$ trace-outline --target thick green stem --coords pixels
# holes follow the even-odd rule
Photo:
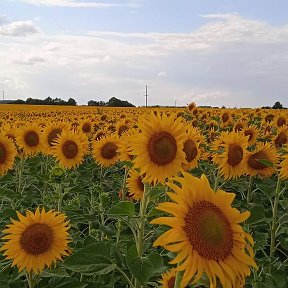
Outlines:
[[[26,273],[26,277],[28,282],[28,287],[30,288],[34,288],[33,276],[33,272],[28,272],[30,273]]]
[[[275,248],[276,240],[276,234],[278,223],[277,225],[278,211],[278,207],[281,189],[281,181],[280,177],[278,177],[277,186],[276,186],[274,202],[272,208],[272,216],[271,233],[270,252],[270,257],[273,258],[275,254],[275,252],[276,246]],[[269,271],[271,274],[272,270],[272,264],[270,264]]]
[[[252,196],[253,182],[253,176],[250,176],[248,187],[247,194],[247,203],[249,204],[251,201]]]
[[[178,271],[176,275],[175,281],[174,284],[174,288],[180,288],[181,281],[182,277],[182,271]]]
[[[122,201],[125,201],[126,193],[126,181],[129,170],[129,168],[125,166],[124,179],[123,177],[122,190],[121,188],[122,192]]]
[[[218,169],[217,174],[215,179],[214,190],[215,191],[217,191],[219,186],[220,174],[219,170]]]
[[[25,159],[22,158],[21,157],[17,167],[17,178],[18,182],[17,189],[17,193],[20,193],[22,196],[23,190],[24,190],[22,186],[24,185],[22,185],[23,179],[24,165]]]
[[[143,196],[140,203],[139,220],[139,228],[137,231],[137,243],[136,243],[138,254],[141,258],[143,256],[144,252],[144,242],[145,236],[144,238],[145,229],[146,215],[146,211],[149,203],[150,197],[149,192],[149,184],[145,183],[144,186],[144,191]],[[142,287],[141,286],[141,285],[136,279],[136,288]]]

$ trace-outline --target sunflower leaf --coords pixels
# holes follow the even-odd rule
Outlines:
[[[134,203],[133,203],[129,201],[123,201],[118,203],[111,208],[109,209],[108,214],[113,215],[125,216],[129,216],[131,217],[135,215],[135,207]]]

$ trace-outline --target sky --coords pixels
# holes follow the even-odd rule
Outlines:
[[[85,105],[89,100],[106,101],[113,97],[128,101],[137,106],[145,105],[145,86],[148,85],[148,105],[184,106],[191,102],[201,105],[233,107],[251,107],[272,106],[277,100],[288,108],[288,0],[282,0],[112,0],[26,0],[0,0],[0,91],[4,91],[5,99],[25,99],[29,97],[43,99],[49,97],[67,100],[71,97],[75,99],[79,105]]]

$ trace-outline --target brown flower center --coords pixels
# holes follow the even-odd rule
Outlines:
[[[287,140],[287,136],[285,132],[281,131],[283,132],[280,132],[278,136],[277,136],[275,140],[275,144],[277,148],[281,148],[283,144],[286,144]]]
[[[285,125],[286,121],[286,119],[285,118],[280,116],[277,120],[277,126],[281,127],[281,126]]]
[[[257,170],[261,170],[267,168],[267,166],[257,160],[269,160],[267,156],[264,151],[259,151],[249,156],[248,161],[248,166],[252,168]]]
[[[121,136],[123,132],[127,131],[129,129],[127,125],[121,125],[118,129],[118,135]]]
[[[186,156],[185,158],[189,164],[197,155],[197,151],[198,152],[196,145],[194,141],[190,139],[188,139],[188,140],[184,142],[184,145],[183,150]]]
[[[90,123],[84,123],[82,126],[82,131],[85,133],[90,133],[92,129],[92,127]]]
[[[174,288],[175,282],[175,277],[174,276],[170,278],[167,284],[168,286],[168,288]]]
[[[108,142],[104,144],[101,149],[101,155],[104,159],[108,159],[109,160],[113,158],[117,155],[117,145],[115,143],[111,142]]]
[[[38,134],[34,131],[29,131],[25,133],[24,138],[25,144],[30,147],[34,147],[38,145],[39,143],[39,138]]]
[[[191,207],[188,212],[185,219],[186,225],[183,227],[189,239],[191,244],[201,257],[208,259],[212,259],[216,261],[225,260],[232,253],[233,243],[233,234],[230,223],[219,207],[205,200],[202,200]]]
[[[54,146],[55,144],[53,143],[61,133],[62,131],[62,129],[60,128],[55,128],[57,129],[53,129],[48,135],[48,142],[50,146]]]
[[[98,140],[103,136],[104,136],[104,133],[100,131],[100,133],[99,131],[95,137],[96,142]]]
[[[47,225],[38,223],[30,226],[26,228],[26,229],[22,234],[20,240],[20,244],[23,249],[29,254],[35,255],[39,255],[44,253],[50,249],[52,245],[54,237],[53,236],[53,232],[51,228]]]
[[[265,121],[270,123],[273,119],[274,117],[274,115],[273,114],[269,114],[265,117]]]
[[[141,191],[144,191],[144,183],[142,182],[142,178],[140,175],[137,179],[137,183],[138,187]]]
[[[224,123],[228,121],[229,119],[229,114],[226,112],[225,111],[222,115],[222,120]]]
[[[235,125],[235,129],[233,129],[237,132],[241,131],[242,129],[243,131],[244,125],[241,123],[239,123]]]
[[[243,158],[243,148],[236,144],[231,144],[229,145],[228,156],[228,161],[227,159],[228,164],[232,166],[233,167],[237,166],[242,160]]]
[[[244,131],[244,135],[246,136],[250,136],[248,138],[248,141],[251,141],[253,137],[254,133],[253,130],[249,129],[248,129]]]
[[[5,146],[1,143],[0,144],[0,164],[1,164],[5,163],[6,159],[7,153]]]
[[[67,140],[62,146],[62,151],[64,155],[67,159],[71,159],[75,158],[78,153],[78,146],[75,142],[71,140]]]
[[[177,144],[175,138],[169,133],[165,131],[161,132],[159,132],[152,135],[148,143],[148,152],[151,160],[154,164],[162,166],[166,165],[172,162],[175,158],[177,150]]]

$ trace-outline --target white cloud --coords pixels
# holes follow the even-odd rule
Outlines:
[[[0,47],[0,65],[6,69],[0,73],[1,89],[8,90],[6,94],[12,98],[45,97],[75,98],[79,104],[85,104],[90,99],[107,100],[113,96],[130,101],[136,105],[144,104],[145,85],[148,84],[148,104],[173,105],[176,99],[179,106],[194,101],[199,105],[224,106],[257,106],[272,105],[279,100],[284,106],[288,106],[288,89],[286,75],[288,75],[288,25],[274,26],[262,21],[247,19],[235,14],[212,14],[204,16],[207,21],[202,27],[189,33],[128,33],[91,31],[85,35],[69,35],[65,34],[51,35],[37,33],[32,37],[3,37]],[[0,25],[0,30],[13,22]]]
[[[98,2],[94,1],[86,2],[74,0],[17,0],[23,2],[25,2],[23,3],[39,6],[56,6],[60,7],[81,8],[101,8],[122,7],[139,7],[140,3],[139,5],[137,1],[128,1],[124,3],[112,3]]]
[[[3,21],[1,26],[1,18],[0,21],[0,35],[7,36],[16,36],[21,37],[26,36],[30,34],[34,34],[39,32],[38,28],[37,28],[33,22],[28,20],[26,21],[16,21],[10,22],[7,17],[3,19],[7,21]]]

